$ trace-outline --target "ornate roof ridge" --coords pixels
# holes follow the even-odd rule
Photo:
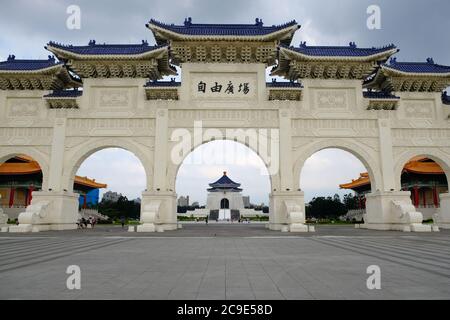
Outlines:
[[[56,59],[53,55],[49,55],[47,59],[16,59],[15,55],[9,55],[6,61],[0,61],[0,69],[5,71],[10,70],[35,70],[46,69],[55,66],[61,65],[64,63],[60,61],[56,61]],[[27,69],[25,68],[27,64],[31,65],[35,65],[35,68]]]
[[[266,28],[276,28],[280,29],[288,27],[297,24],[296,20],[294,19],[290,21],[283,24],[267,26],[264,26],[262,19],[256,18],[254,24],[230,24],[222,23],[214,24],[202,23],[196,24],[198,23],[192,23],[192,17],[187,17],[182,25],[171,24],[162,22],[158,20],[151,18],[149,22],[162,27],[183,27],[187,28],[192,27],[206,27],[204,28],[210,27],[241,28],[245,27]]]
[[[310,46],[306,44],[306,41],[300,43],[298,47],[292,46],[288,46],[281,44],[279,45],[281,46],[292,49],[299,48],[313,48],[322,49],[320,48],[338,49],[345,48],[350,49],[369,50],[367,49],[376,50],[384,50],[382,49],[388,50],[397,48],[395,44],[392,43],[387,45],[376,47],[375,46],[369,47],[358,47],[355,42],[350,42],[347,46],[343,45],[314,45]]]
[[[449,72],[450,74],[450,66],[447,66],[435,63],[433,58],[427,58],[426,61],[405,61],[399,62],[396,57],[392,57],[389,61],[389,63],[386,63],[381,66],[395,69],[399,69],[395,67],[408,66],[417,66],[433,68],[437,68],[437,70],[431,71],[429,72],[434,73],[441,70],[442,69],[442,73],[446,73]],[[400,70],[399,71],[407,72],[411,72],[412,71]],[[416,72],[424,72],[426,71],[421,71],[417,70]]]
[[[100,47],[125,47],[123,48],[130,47],[147,47],[151,49],[156,49],[161,48],[166,46],[168,45],[149,45],[149,44],[146,40],[142,40],[142,43],[132,43],[128,44],[120,43],[98,43],[97,44],[95,40],[90,40],[88,44],[86,45],[82,45],[64,44],[57,42],[53,41],[49,41],[47,45],[55,47],[62,49],[81,48]]]

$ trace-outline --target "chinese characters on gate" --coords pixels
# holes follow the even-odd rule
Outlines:
[[[248,82],[241,83],[234,85],[232,81],[229,81],[226,85],[222,85],[221,83],[216,82],[215,81],[213,86],[207,86],[206,82],[200,81],[197,86],[199,94],[200,93],[206,93],[208,89],[209,90],[213,93],[219,93],[224,92],[222,93],[234,95],[236,93],[241,93],[245,95],[247,95],[250,91],[250,87]]]

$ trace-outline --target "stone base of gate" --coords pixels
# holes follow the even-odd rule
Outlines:
[[[440,194],[440,206],[437,212],[434,216],[433,218],[435,223],[439,228],[446,229],[450,229],[450,193],[443,193],[445,194]]]
[[[32,200],[30,205],[25,210],[25,211],[19,214],[18,219],[19,225],[9,227],[9,232],[34,232],[54,230],[68,230],[77,229],[78,211],[79,204],[78,199],[79,195],[75,193],[44,191],[34,191],[32,194]]]
[[[364,216],[364,221],[365,223],[359,226],[361,228],[377,230],[392,230],[408,232],[432,232],[433,230],[432,225],[425,225],[422,223],[423,219],[422,213],[417,212],[410,199],[410,192],[397,191],[389,192],[382,192],[378,191],[366,195],[366,213]]]
[[[136,232],[162,232],[168,230],[177,230],[178,226],[177,221],[176,193],[172,192],[160,192],[156,191],[146,192],[148,191],[142,193],[141,208],[141,220],[140,218],[141,225],[137,226]]]
[[[305,223],[305,214],[304,193],[301,191],[285,191],[281,192],[274,192],[270,194],[269,222],[268,227],[271,230],[287,232],[314,232],[314,228],[309,228]]]

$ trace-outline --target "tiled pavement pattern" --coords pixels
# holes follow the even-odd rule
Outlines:
[[[245,227],[225,226],[185,226],[185,230],[177,234],[139,235],[127,233],[115,228],[74,232],[53,232],[23,235],[1,234],[0,239],[0,299],[282,299],[450,299],[450,231],[430,234],[416,234],[354,230],[349,227],[319,227],[316,234],[289,236],[268,231],[260,226],[250,225]],[[66,285],[66,268],[70,265],[78,265],[81,269],[81,290],[67,290]],[[366,268],[370,265],[378,265],[381,269],[381,290],[368,290],[366,286]]]

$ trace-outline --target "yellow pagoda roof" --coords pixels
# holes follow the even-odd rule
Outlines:
[[[24,155],[20,155],[13,158],[19,162],[7,162],[0,164],[0,175],[22,175],[35,174],[41,172],[41,169],[38,163],[30,157]],[[92,188],[106,188],[107,184],[97,182],[93,179],[86,177],[75,176],[74,183],[80,185],[86,186]]]
[[[441,167],[435,162],[425,157],[419,156],[410,160],[404,167],[403,172],[408,172],[418,174],[431,174],[440,175],[445,174]],[[342,189],[351,189],[363,186],[370,184],[370,180],[369,176],[367,172],[361,173],[359,178],[351,182],[338,185]]]

